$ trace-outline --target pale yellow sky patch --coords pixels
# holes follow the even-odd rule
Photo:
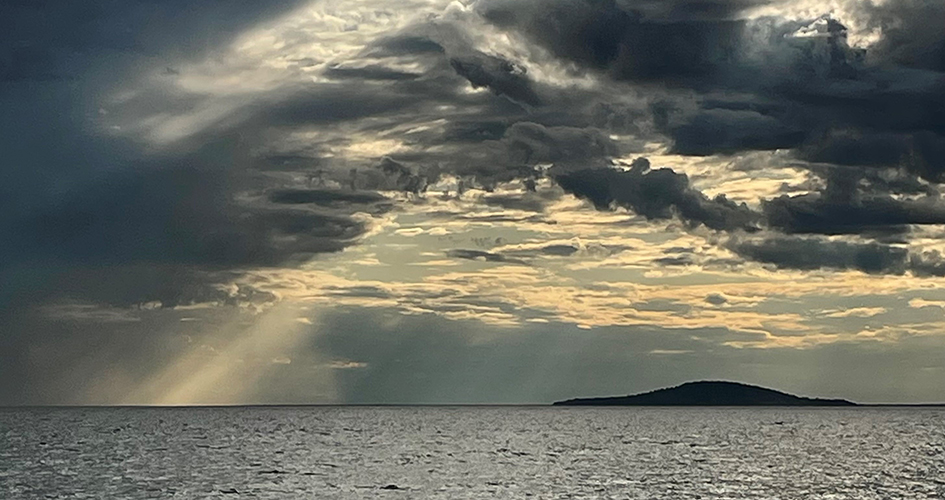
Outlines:
[[[882,307],[858,307],[860,308],[855,308],[836,310],[823,310],[816,313],[822,316],[829,318],[838,318],[859,317],[866,318],[882,314],[887,312],[887,309]]]
[[[909,301],[908,305],[913,308],[936,307],[945,309],[945,301],[935,301],[927,300],[919,298],[914,298]]]

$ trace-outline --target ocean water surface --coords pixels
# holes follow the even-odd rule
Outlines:
[[[281,498],[481,499],[485,498],[744,499],[864,499],[945,498],[945,408],[638,408],[476,407],[252,407],[244,408],[98,408],[0,410],[0,499],[62,498]]]

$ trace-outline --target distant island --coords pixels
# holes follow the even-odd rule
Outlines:
[[[826,399],[801,397],[770,389],[741,383],[721,381],[699,381],[685,383],[675,387],[661,389],[634,395],[593,398],[573,399],[552,403],[558,406],[857,406],[857,404],[843,399]]]

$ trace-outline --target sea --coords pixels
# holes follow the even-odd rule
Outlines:
[[[945,499],[945,408],[781,408],[397,407],[299,407],[115,408],[29,408],[0,410],[0,496],[3,500],[73,498],[108,499],[168,498],[353,499],[866,499]]]

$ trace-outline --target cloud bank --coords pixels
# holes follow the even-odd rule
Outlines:
[[[358,254],[364,243],[387,227],[424,216],[440,225],[415,234],[450,240],[450,248],[405,247],[413,258],[435,255],[428,266],[504,266],[540,272],[545,262],[572,261],[570,271],[606,268],[632,274],[646,261],[652,274],[671,268],[739,272],[759,266],[776,276],[825,271],[931,280],[944,275],[941,184],[945,179],[945,34],[940,26],[945,6],[938,0],[833,2],[829,13],[806,1],[702,0],[482,0],[467,2],[410,0],[395,7],[368,0],[336,2],[237,2],[200,6],[166,2],[93,2],[80,8],[16,2],[0,7],[0,100],[4,165],[0,177],[0,346],[10,355],[3,394],[20,394],[37,321],[93,318],[114,328],[132,323],[120,311],[212,306],[264,309],[287,294],[246,279],[268,271],[305,270],[340,254],[363,266],[384,260]],[[656,245],[656,235],[588,245],[567,239],[594,226],[615,232],[634,225],[656,228],[676,227],[706,243],[641,257],[629,249]],[[512,321],[491,296],[459,305]],[[514,226],[530,239],[510,243],[489,232]],[[731,308],[728,296],[703,294],[695,303]],[[367,299],[396,301],[372,284]],[[585,202],[594,215],[567,208],[574,199]],[[59,325],[63,339],[77,334]]]

